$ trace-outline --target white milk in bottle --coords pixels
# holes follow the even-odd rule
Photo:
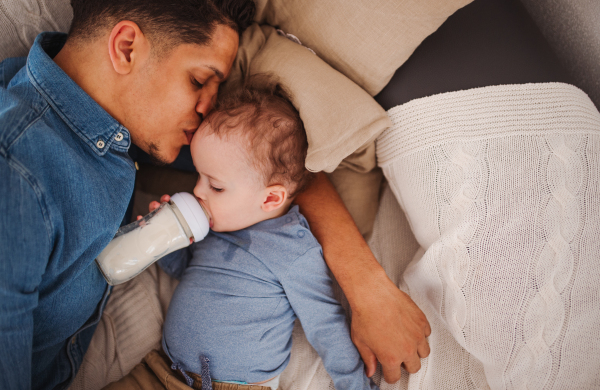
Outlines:
[[[112,285],[121,284],[135,277],[153,263],[162,257],[176,250],[186,247],[192,242],[197,242],[201,240],[209,233],[209,219],[200,204],[194,196],[188,193],[177,193],[171,197],[170,202],[163,203],[155,210],[141,219],[119,229],[113,239],[96,259],[97,264],[108,283]]]

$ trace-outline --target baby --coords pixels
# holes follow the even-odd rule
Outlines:
[[[212,231],[204,240],[161,259],[159,264],[169,274],[181,280],[170,303],[163,330],[163,349],[191,387],[193,374],[201,375],[205,382],[209,369],[211,381],[261,385],[276,390],[280,374],[289,363],[294,319],[299,318],[308,340],[318,353],[338,390],[378,389],[364,373],[363,362],[352,342],[343,309],[333,296],[332,285],[319,243],[312,235],[306,220],[292,201],[311,181],[312,175],[304,166],[308,145],[301,118],[279,85],[260,79],[261,86],[249,85],[223,98],[194,135],[191,147],[194,164],[200,175],[193,192],[208,214]]]

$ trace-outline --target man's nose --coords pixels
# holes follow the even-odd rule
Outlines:
[[[196,106],[196,111],[199,116],[202,122],[208,113],[212,108],[212,103],[210,102],[206,102],[202,100],[200,100]]]
[[[200,119],[203,120],[208,114],[212,108],[217,95],[216,92],[207,91],[202,93],[199,99],[195,108],[196,112],[200,115]]]

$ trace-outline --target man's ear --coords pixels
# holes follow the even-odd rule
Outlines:
[[[273,185],[266,188],[266,196],[261,206],[263,211],[268,212],[278,209],[284,205],[288,198],[288,191],[284,186],[280,185]]]
[[[117,73],[122,75],[129,74],[136,63],[142,61],[150,55],[150,44],[136,23],[129,21],[120,21],[112,30],[109,38],[108,47],[110,59],[114,69]]]

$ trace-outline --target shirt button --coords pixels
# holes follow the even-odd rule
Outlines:
[[[303,238],[305,236],[305,232],[301,230],[297,232],[297,236],[300,238]]]
[[[117,142],[122,141],[124,137],[122,133],[120,132],[116,135],[115,139]]]
[[[288,216],[286,219],[287,224],[288,223],[291,223],[292,222],[292,218]]]
[[[104,148],[105,144],[105,142],[101,140],[98,140],[96,144],[96,146],[100,149]]]

